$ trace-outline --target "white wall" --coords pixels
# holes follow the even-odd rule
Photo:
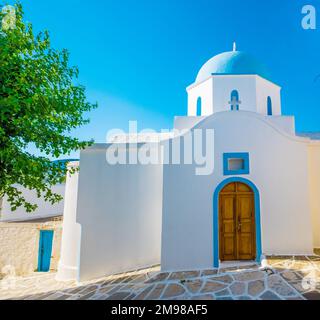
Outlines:
[[[193,116],[176,116],[174,119],[174,129],[181,130],[185,130],[190,129],[195,126],[195,125],[207,117]]]
[[[270,97],[272,102],[272,113],[274,116],[281,115],[281,87],[278,86],[271,82],[260,77],[256,77],[256,84],[257,112],[263,114],[267,115],[267,101],[268,97]]]
[[[72,174],[69,171],[66,176],[66,183],[65,194],[63,228],[61,248],[61,257],[59,262],[57,275],[56,278],[59,281],[64,281],[77,279],[79,271],[80,242],[81,232],[81,226],[76,222],[78,191],[78,186],[79,172],[77,171]],[[68,171],[73,170],[80,167],[78,161],[68,162]]]
[[[205,116],[210,115],[213,113],[213,78],[210,78],[205,81],[201,83],[191,87],[187,88],[188,96],[188,116],[196,116],[197,114],[197,103],[199,96],[201,99],[201,116]]]
[[[207,116],[217,112],[232,110],[229,103],[231,99],[231,93],[233,90],[237,90],[239,94],[239,98],[241,102],[240,107],[239,105],[240,110],[257,112],[266,115],[267,113],[267,99],[269,95],[272,99],[273,111],[273,115],[281,115],[281,88],[275,84],[256,75],[213,75],[213,76],[198,84],[193,84],[187,88],[188,96],[188,116],[196,116],[197,102],[198,97],[201,97],[202,101],[202,116]]]
[[[214,112],[226,111],[230,111],[231,107],[229,103],[231,99],[231,93],[233,90],[237,90],[239,94],[239,98],[241,102],[239,106],[240,110],[252,111],[256,111],[257,107],[256,102],[256,76],[244,76],[222,75],[220,76],[214,76],[214,83],[213,88],[214,100],[213,98],[214,106]]]
[[[77,221],[81,226],[81,251],[79,269],[79,280],[81,281],[101,276],[130,270],[160,263],[161,220],[162,204],[162,165],[111,165],[106,162],[106,144],[93,146],[81,152],[77,212]]]
[[[15,221],[36,219],[54,216],[61,215],[63,214],[64,199],[59,202],[53,205],[49,202],[45,201],[43,197],[37,198],[37,195],[35,191],[24,188],[20,186],[15,185],[18,190],[22,191],[22,194],[28,202],[39,205],[35,212],[27,213],[24,207],[18,207],[15,211],[11,211],[11,207],[6,196],[5,196],[3,200],[0,221]],[[56,193],[64,197],[65,188],[65,184],[60,184],[52,187],[52,192]]]
[[[260,192],[260,199],[262,238],[262,253],[267,254],[311,254],[313,249],[311,215],[309,202],[308,157],[307,150],[308,140],[289,135],[280,128],[276,128],[266,121],[264,116],[250,112],[238,111],[240,112],[221,112],[209,117],[200,123],[196,128],[215,128],[215,169],[212,175],[206,176],[195,176],[195,165],[164,165],[162,248],[161,265],[163,270],[181,269],[209,268],[213,266],[213,194],[218,184],[230,176],[223,176],[223,152],[250,152],[250,174],[240,176],[248,179],[254,183]]]
[[[277,115],[279,116],[273,115],[275,116],[265,116],[265,119],[277,127],[279,127],[291,135],[295,135],[295,120],[294,116],[287,116]]]
[[[280,128],[288,133],[288,134],[295,135],[295,120],[294,116],[284,116],[280,115],[276,116],[269,116],[265,115],[264,117],[266,121],[270,122],[273,126]],[[183,130],[191,129],[201,121],[202,121],[209,116],[204,117],[188,116],[176,116],[174,120],[174,129]]]

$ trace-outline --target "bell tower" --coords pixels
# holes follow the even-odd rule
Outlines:
[[[263,65],[251,56],[243,52],[237,50],[235,42],[233,45],[233,51],[222,53],[212,58],[204,64],[200,70],[194,83],[187,88],[188,98],[188,116],[208,116],[214,113],[224,111],[237,111],[242,110],[256,112],[261,114],[270,116],[275,115],[281,115],[281,87],[271,81],[267,71]]]

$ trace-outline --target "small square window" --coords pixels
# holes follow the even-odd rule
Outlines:
[[[228,169],[229,171],[233,171],[244,170],[244,159],[240,158],[230,158],[232,159],[228,159]]]
[[[224,175],[234,175],[249,174],[249,154],[247,153],[224,153],[223,156],[223,165]]]

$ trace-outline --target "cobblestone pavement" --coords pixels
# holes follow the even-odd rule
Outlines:
[[[179,272],[160,272],[158,267],[151,268],[128,273],[110,276],[95,280],[78,284],[73,281],[65,282],[56,282],[54,273],[37,273],[29,277],[4,278],[0,282],[0,299],[51,300],[132,300],[149,300],[153,299],[174,300],[206,299],[211,300],[303,300],[307,299],[320,300],[320,255],[302,256],[277,256],[267,257],[267,266],[263,267],[253,264],[239,267]]]

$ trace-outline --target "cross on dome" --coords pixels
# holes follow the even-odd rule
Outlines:
[[[236,42],[233,42],[233,52],[237,51],[236,44]]]

